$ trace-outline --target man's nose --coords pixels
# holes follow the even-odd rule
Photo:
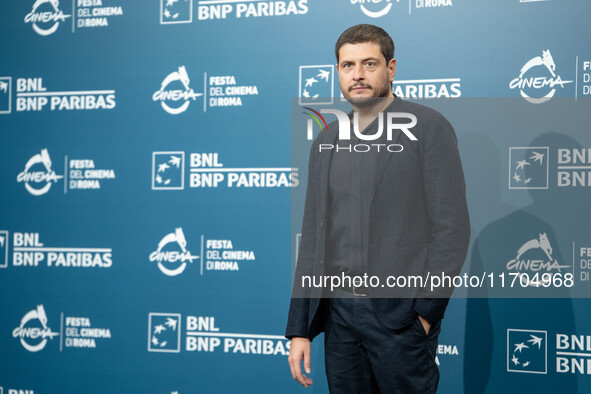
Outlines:
[[[354,68],[353,77],[353,79],[356,81],[365,79],[364,78],[364,71],[362,66],[357,66]]]

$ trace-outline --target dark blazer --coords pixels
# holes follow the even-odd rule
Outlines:
[[[470,227],[465,194],[465,183],[455,133],[451,125],[441,114],[427,107],[396,98],[384,112],[410,112],[418,118],[418,124],[410,130],[419,141],[412,141],[399,130],[394,130],[391,143],[397,143],[405,147],[401,153],[380,153],[372,182],[367,254],[366,259],[369,273],[383,278],[387,275],[421,275],[427,272],[454,275],[460,272],[466,256],[469,241]],[[297,289],[303,275],[324,275],[324,260],[327,237],[326,225],[329,169],[333,150],[318,153],[320,143],[336,144],[338,122],[334,122],[314,140],[311,148],[308,171],[308,180],[300,246],[286,332],[286,337],[300,336],[312,339],[325,328],[321,312],[322,288]],[[404,298],[372,298],[379,318],[388,328],[397,329],[410,324],[419,314],[432,323],[442,320],[451,292],[440,294],[443,298],[425,298],[429,290],[414,289],[415,293]]]

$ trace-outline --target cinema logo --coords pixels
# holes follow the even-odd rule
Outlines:
[[[12,331],[12,336],[19,339],[23,348],[30,352],[37,352],[43,350],[50,341],[57,337],[62,339],[59,344],[60,352],[65,348],[96,348],[98,339],[111,339],[111,333],[109,328],[96,328],[92,326],[90,318],[86,317],[74,317],[64,316],[64,312],[60,314],[60,332],[54,332],[49,326],[47,314],[43,305],[38,305],[36,308],[26,313],[22,318],[19,325]]]
[[[508,272],[528,273],[531,279],[537,273],[539,273],[538,278],[528,283],[530,286],[537,287],[542,286],[551,282],[552,278],[541,274],[548,273],[552,274],[557,273],[563,274],[567,272],[572,272],[573,267],[569,265],[561,265],[552,255],[553,250],[546,233],[539,233],[537,237],[526,241],[518,250],[515,257],[506,263],[506,268]]]
[[[39,196],[48,192],[53,184],[64,178],[63,174],[58,176],[52,168],[52,162],[47,149],[41,149],[41,152],[32,156],[27,162],[23,171],[17,175],[17,182],[24,184],[26,190],[31,194],[35,196]]]
[[[235,249],[233,241],[228,239],[206,239],[204,235],[200,235],[201,247],[201,256],[192,255],[187,246],[187,241],[181,227],[175,229],[175,232],[167,234],[159,243],[157,249],[150,254],[149,258],[150,262],[157,262],[159,270],[167,276],[176,276],[182,274],[185,270],[187,265],[198,259],[201,261],[200,270],[201,275],[206,271],[239,271],[242,264],[256,261],[255,252],[251,250],[241,250]]]
[[[13,232],[12,267],[36,267],[45,266],[51,268],[108,268],[112,266],[112,248],[90,248],[68,247],[52,247],[46,246],[40,241],[40,233],[29,233]],[[6,241],[8,238],[8,232],[0,232],[6,234]]]
[[[60,335],[60,333],[52,331],[48,324],[48,319],[43,305],[38,305],[37,308],[26,313],[22,318],[19,325],[12,332],[13,338],[18,338],[23,348],[30,352],[37,352],[43,350],[49,341]]]
[[[298,168],[284,167],[225,167],[218,153],[189,153],[189,188],[215,188],[223,186],[229,188],[268,188],[295,187],[299,185]],[[181,190],[185,188],[184,177],[184,152],[175,151],[173,152],[153,152],[152,159],[152,190]],[[177,157],[179,165],[173,164],[177,162]]]
[[[46,86],[44,86],[43,78],[36,77],[34,78],[20,78],[16,79],[16,112],[24,112],[41,111],[47,109],[54,111],[87,110],[95,110],[102,109],[109,110],[115,108],[116,104],[116,90],[92,90],[70,91],[48,91]]]
[[[441,78],[437,79],[427,79],[405,80],[397,80],[393,81],[393,87],[395,95],[404,98],[416,98],[420,99],[425,98],[456,98],[461,97],[461,78]]]
[[[52,162],[48,150],[44,148],[39,153],[32,156],[27,162],[23,171],[17,175],[17,182],[24,184],[26,190],[31,194],[35,196],[39,196],[47,193],[51,188],[52,184],[57,183],[59,180],[64,179],[64,193],[74,189],[78,190],[101,189],[101,182],[108,180],[115,179],[115,173],[113,169],[97,169],[94,160],[90,159],[74,159],[68,160],[67,156],[64,157],[64,161],[67,171],[64,175],[57,175],[52,168]]]
[[[184,325],[185,329],[183,334],[181,329],[182,315],[177,313],[150,313],[148,320],[148,352],[161,352],[180,353],[182,349],[187,352],[219,353],[276,356],[285,356],[289,355],[290,342],[281,335],[271,335],[221,332],[217,324],[214,316],[186,316]]]
[[[591,148],[559,148],[551,152],[549,147],[509,147],[509,174],[508,179],[509,189],[548,189],[552,184],[552,187],[591,187]],[[557,175],[555,180],[549,179],[550,169]]]
[[[556,66],[549,50],[542,50],[542,56],[537,56],[529,60],[521,69],[518,77],[512,80],[509,84],[509,89],[518,89],[521,95],[526,101],[536,104],[547,102],[555,95],[557,87],[564,88],[565,84],[571,83],[574,81],[563,81],[561,77],[556,72]]]
[[[65,14],[63,12],[59,7],[59,0],[36,0],[33,5],[31,10],[24,18],[24,23],[30,23],[36,33],[42,36],[46,36],[54,33],[58,28],[61,22],[65,22],[67,18],[71,18],[71,15]]]
[[[158,267],[162,273],[168,276],[176,276],[183,273],[188,263],[193,263],[193,260],[199,259],[199,256],[193,255],[191,253],[187,248],[187,242],[182,228],[176,228],[174,233],[170,233],[163,237],[159,243],[157,249],[150,254],[149,258],[150,262],[157,262]],[[172,266],[175,268],[170,268]]]
[[[388,14],[392,8],[393,4],[392,0],[350,0],[351,4],[355,6],[358,5],[363,14],[371,18],[379,18]],[[396,0],[396,3],[400,3],[400,0]]]
[[[185,112],[192,101],[196,101],[198,97],[204,96],[203,111],[207,111],[207,108],[220,107],[239,107],[243,105],[243,100],[246,96],[259,95],[258,88],[256,85],[238,85],[235,75],[217,76],[208,76],[207,73],[203,73],[204,86],[203,90],[205,93],[197,93],[189,86],[190,80],[185,66],[180,66],[177,71],[170,73],[162,82],[159,90],[153,93],[152,100],[160,103],[163,109],[170,114],[176,115]]]
[[[195,93],[189,85],[190,81],[185,66],[180,66],[177,71],[172,72],[165,77],[161,84],[160,89],[155,92],[152,96],[153,101],[159,102],[164,110],[170,114],[176,115],[186,111],[191,101],[195,101],[199,97],[203,95],[202,93]]]
[[[72,32],[76,27],[85,28],[104,27],[109,26],[109,21],[112,16],[118,16],[123,15],[123,10],[121,6],[105,6],[103,2],[111,2],[108,0],[77,0],[73,5],[73,15],[65,14],[60,8],[59,0],[37,0],[33,5],[31,10],[24,18],[25,23],[31,23],[33,28],[36,33],[42,36],[46,36],[54,33],[58,28],[61,22],[66,22],[67,18],[72,18]]]
[[[319,152],[333,150],[338,152],[343,151],[353,152],[384,151],[395,153],[402,152],[404,148],[402,144],[392,143],[387,144],[381,143],[369,143],[371,141],[376,141],[381,139],[385,129],[387,142],[391,142],[398,139],[399,133],[394,130],[400,130],[410,141],[418,141],[417,137],[409,130],[417,125],[418,120],[414,114],[403,112],[389,112],[385,113],[381,112],[378,115],[378,130],[373,134],[365,134],[360,132],[359,127],[359,114],[353,111],[353,129],[354,137],[362,141],[368,141],[368,143],[361,143],[344,145],[338,143],[334,144],[323,143],[319,144]],[[351,126],[351,120],[348,114],[342,111],[335,109],[321,109],[317,111],[309,107],[303,107],[311,112],[303,112],[311,118],[307,120],[307,139],[312,141],[314,133],[314,120],[319,126],[321,131],[328,129],[327,123],[322,114],[332,114],[337,117],[338,127],[337,141],[352,141]]]
[[[543,330],[507,329],[507,371],[527,373],[548,374],[549,370],[553,370],[557,373],[565,373],[583,375],[591,375],[591,335],[557,333],[553,334]],[[555,359],[551,361],[548,357],[550,353],[555,353]],[[548,338],[555,338],[554,343],[548,343]]]
[[[363,14],[371,18],[379,18],[388,14],[391,10],[393,8],[394,0],[350,0],[351,4],[356,6],[358,5]],[[435,8],[452,6],[452,0],[414,0],[414,5],[416,9]],[[413,2],[409,1],[409,15],[411,12],[410,6]],[[396,4],[400,4],[400,0],[395,0]]]

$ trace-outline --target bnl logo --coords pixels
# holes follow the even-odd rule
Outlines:
[[[310,105],[333,104],[334,70],[332,65],[313,65],[309,66],[300,66],[299,73],[299,105]]]
[[[507,329],[507,372],[514,372],[542,374],[547,374],[547,331],[515,329]]]
[[[184,152],[180,151],[168,152],[153,152],[152,163],[152,190],[180,190],[184,189]]]
[[[149,313],[148,352],[162,352],[179,353],[180,351],[181,337],[181,315],[173,313]]]
[[[509,189],[548,189],[549,167],[549,147],[509,147]]]
[[[11,114],[11,97],[12,77],[0,77],[0,114]]]
[[[2,230],[0,230],[0,268],[7,268],[8,262],[8,250],[9,236],[8,231]],[[0,394],[2,394],[1,391]]]
[[[34,390],[28,390],[16,389],[12,389],[8,388],[6,392],[6,394],[34,394]],[[0,394],[3,394],[4,392],[2,387],[0,387]]]
[[[161,5],[160,8],[160,24],[171,24],[190,23],[192,22],[193,10],[192,0],[160,0]]]

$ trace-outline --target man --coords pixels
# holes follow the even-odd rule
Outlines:
[[[346,30],[337,41],[335,48],[341,92],[354,108],[353,124],[361,133],[346,141],[338,141],[339,127],[335,122],[313,142],[310,155],[308,182],[299,254],[286,334],[291,340],[289,362],[293,378],[307,388],[313,381],[301,371],[302,360],[306,374],[311,374],[311,340],[319,333],[325,330],[325,356],[327,379],[331,393],[431,393],[436,391],[439,374],[434,360],[440,326],[451,290],[430,293],[423,288],[415,288],[403,293],[379,293],[379,289],[345,283],[333,291],[303,286],[302,277],[333,275],[362,276],[367,273],[377,276],[384,285],[388,276],[423,275],[427,273],[454,275],[459,273],[466,255],[469,238],[469,226],[464,180],[455,134],[452,127],[442,115],[424,106],[404,101],[392,94],[392,84],[395,74],[394,43],[385,31],[374,25],[357,25]],[[401,126],[389,135],[385,131],[374,142],[372,135],[381,133],[389,116],[381,116],[383,112],[405,118],[408,126]],[[395,148],[358,152],[354,149],[333,149],[342,142],[376,144]]]

